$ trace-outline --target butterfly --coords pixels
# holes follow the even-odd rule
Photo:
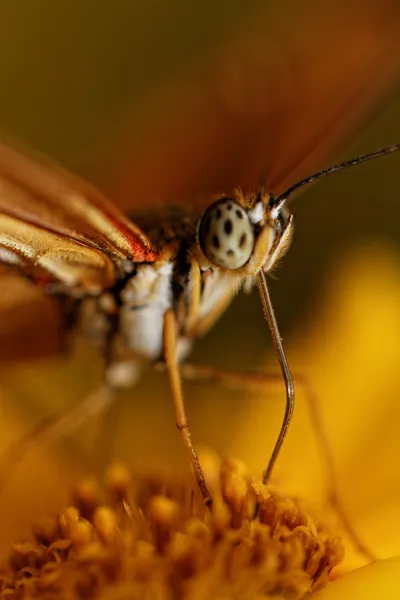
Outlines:
[[[293,213],[287,209],[287,198],[299,188],[339,168],[325,170],[295,183],[313,165],[319,164],[338,144],[342,137],[359,123],[394,80],[391,59],[397,49],[397,34],[386,28],[393,5],[389,3],[381,8],[367,8],[355,28],[342,19],[345,13],[336,8],[327,30],[315,26],[305,44],[304,35],[291,28],[287,31],[269,24],[268,52],[265,52],[265,30],[255,32],[223,51],[205,85],[183,85],[179,88],[180,102],[188,91],[194,98],[184,119],[176,117],[180,127],[186,131],[174,141],[157,185],[140,186],[156,168],[147,153],[171,143],[170,128],[157,127],[155,143],[142,144],[134,173],[141,173],[135,184],[136,194],[146,206],[149,194],[176,195],[169,206],[130,218],[92,186],[44,160],[33,158],[7,145],[0,145],[0,261],[9,268],[26,276],[57,303],[67,328],[78,327],[99,347],[106,364],[103,387],[86,405],[89,412],[95,404],[105,405],[120,389],[134,385],[143,362],[164,362],[169,375],[177,421],[206,505],[212,500],[189,434],[180,377],[185,374],[185,365],[179,365],[188,354],[193,342],[210,328],[227,307],[243,280],[258,286],[286,384],[287,406],[284,422],[263,479],[268,480],[289,425],[294,401],[293,386],[269,295],[265,276],[289,248],[294,222]],[[208,192],[206,205],[182,203],[183,193]],[[224,168],[217,170],[208,157],[214,139],[223,157]],[[352,51],[336,69],[338,42],[343,53],[345,48]],[[234,179],[243,187],[213,195],[210,188],[229,190]],[[329,39],[332,43],[324,57],[314,52]],[[320,25],[322,14],[300,15]],[[181,172],[167,168],[171,161],[185,165]],[[263,173],[263,186],[254,186],[254,178]],[[399,149],[394,145],[377,154],[384,154]],[[135,162],[135,152],[129,151],[125,155]],[[194,372],[186,369],[187,378],[195,378]],[[126,177],[119,178],[127,190]]]

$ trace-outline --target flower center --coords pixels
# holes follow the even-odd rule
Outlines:
[[[158,477],[133,480],[126,468],[117,465],[110,470],[107,479],[107,502],[102,498],[94,483],[87,482],[80,485],[75,492],[73,505],[62,511],[56,518],[43,521],[34,527],[32,540],[13,545],[7,564],[0,572],[0,599],[27,598],[60,599],[126,598],[207,600],[211,598],[254,600],[264,596],[297,599],[327,583],[330,571],[343,558],[343,549],[339,539],[331,535],[298,507],[295,501],[272,493],[259,482],[250,479],[241,463],[230,460],[209,465],[209,479],[214,499],[213,513],[209,512],[193,490],[192,481],[174,481]],[[256,503],[259,507],[257,519],[253,518]]]

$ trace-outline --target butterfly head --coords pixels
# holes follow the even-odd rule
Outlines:
[[[293,228],[293,215],[288,211],[285,202],[279,202],[263,191],[253,195],[245,195],[238,191],[231,197],[222,197],[211,204],[204,213],[199,221],[197,237],[200,249],[204,257],[212,267],[218,267],[222,269],[238,271],[245,276],[254,275],[262,268],[266,273],[286,251],[290,244]]]

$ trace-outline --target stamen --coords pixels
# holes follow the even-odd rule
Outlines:
[[[222,462],[212,459],[210,465],[210,486],[214,499],[214,509],[212,514],[205,508],[192,480],[175,480],[158,476],[133,480],[125,466],[115,466],[108,472],[106,497],[102,496],[94,482],[86,481],[74,493],[74,505],[64,509],[55,519],[47,519],[34,526],[32,539],[13,546],[6,564],[0,572],[0,599],[60,599],[128,598],[204,600],[219,597],[246,600],[267,597],[298,599],[327,583],[330,571],[342,560],[343,550],[339,539],[330,535],[321,524],[316,522],[297,505],[296,501],[273,493],[262,483],[251,479],[242,463],[232,460]],[[258,519],[253,520],[254,507],[257,503],[259,507]]]

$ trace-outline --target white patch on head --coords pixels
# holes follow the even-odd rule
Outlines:
[[[276,220],[279,216],[280,212],[280,208],[276,207],[272,209],[270,213],[270,216],[272,220]]]
[[[258,224],[264,220],[264,209],[265,211],[264,205],[262,201],[258,201],[254,207],[253,209],[248,212],[248,216],[250,220],[253,224]]]
[[[254,232],[247,213],[235,200],[228,198],[216,202],[207,209],[201,220],[199,228],[199,240],[201,248],[205,256],[213,264],[228,269],[238,269],[248,262],[252,254],[254,243]]]

